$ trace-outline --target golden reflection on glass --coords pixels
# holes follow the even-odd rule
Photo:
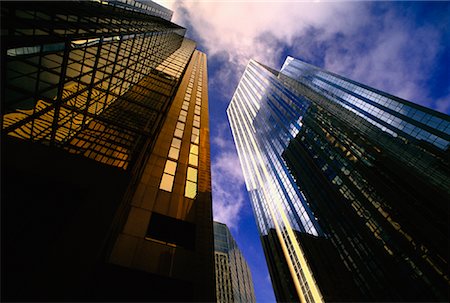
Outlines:
[[[177,163],[173,161],[167,159],[164,171],[166,173],[168,173],[172,175],[175,175],[176,167],[177,167]]]
[[[183,134],[183,131],[179,129],[176,129],[174,133],[174,136],[180,138],[182,138]]]
[[[180,149],[181,145],[181,140],[177,138],[173,138],[171,146],[176,147],[174,148]]]
[[[161,181],[160,186],[159,188],[166,191],[171,192],[173,187],[174,177],[174,176],[164,173],[162,178]]]
[[[190,167],[188,167],[187,174],[187,180],[194,182],[197,182],[197,169]]]
[[[192,134],[191,138],[191,142],[197,144],[199,143],[199,136],[194,134]]]
[[[198,166],[198,156],[193,154],[189,154],[189,164],[193,166]]]
[[[184,130],[185,124],[181,122],[177,122],[176,128],[182,130]]]
[[[198,155],[198,145],[191,144],[190,149],[190,153],[196,155]]]
[[[180,150],[174,147],[171,147],[169,151],[168,157],[174,159],[174,160],[178,160]]]
[[[185,193],[185,197],[193,199],[194,198],[195,198],[197,191],[197,187],[196,183],[190,181],[186,181]]]

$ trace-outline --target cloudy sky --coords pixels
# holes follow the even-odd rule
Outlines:
[[[353,2],[249,1],[157,1],[174,11],[173,21],[189,29],[186,36],[197,41],[199,49],[208,54],[209,92],[214,215],[215,220],[227,223],[251,267],[258,302],[274,302],[274,297],[257,232],[225,111],[247,63],[251,58],[276,69],[280,68],[285,59],[289,55],[416,103],[450,114],[450,2]]]

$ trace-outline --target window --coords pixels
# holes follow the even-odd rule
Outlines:
[[[191,137],[191,142],[197,144],[199,144],[199,136],[194,134],[192,134]]]
[[[198,145],[192,144],[191,143],[190,150],[190,154],[198,155]]]
[[[181,122],[177,122],[176,128],[182,130],[184,130],[185,124]]]
[[[180,150],[174,147],[171,147],[169,151],[168,157],[174,159],[174,160],[178,160]]]
[[[197,144],[199,143],[199,129],[194,127],[192,129],[191,142]]]
[[[169,245],[177,245],[193,250],[195,249],[195,234],[196,228],[195,224],[168,216],[167,216],[153,212],[150,219],[145,238],[148,240],[157,240]]]
[[[176,147],[174,148],[180,149],[181,145],[181,140],[176,138],[173,138],[171,146]]]
[[[190,167],[188,167],[187,174],[187,180],[194,182],[197,182],[197,171],[198,173],[197,169]]]
[[[186,181],[185,193],[185,197],[193,199],[195,198],[197,191],[197,187],[196,183],[190,181]]]
[[[174,176],[164,173],[162,178],[161,181],[160,186],[159,188],[165,191],[171,192],[173,187],[174,177]]]
[[[193,154],[189,154],[189,164],[193,166],[198,166],[198,156]]]
[[[171,160],[167,160],[166,163],[164,170],[163,176],[161,180],[160,187],[160,189],[170,192],[172,191],[173,183],[177,165],[177,163]]]
[[[193,144],[192,143],[190,147],[189,158],[189,165],[196,167],[198,166],[198,154],[199,150],[198,149],[198,145]]]
[[[183,130],[177,129],[176,129],[174,133],[174,136],[180,138],[182,138],[183,134]]]
[[[197,177],[198,171],[197,169],[192,167],[188,167],[187,174],[187,179],[185,189],[185,196],[192,199],[196,197],[197,191]]]
[[[174,159],[174,160],[178,160],[181,144],[181,140],[177,138],[173,138],[171,146],[169,150],[169,152],[168,157]]]

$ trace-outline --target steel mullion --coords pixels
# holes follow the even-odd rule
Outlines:
[[[37,92],[39,88],[40,80],[41,68],[40,68],[42,60],[42,55],[43,47],[41,46],[39,57],[39,65],[37,75],[36,83],[35,87],[34,98],[36,101],[35,105],[33,108],[33,114],[35,113],[38,100],[35,99],[39,99],[37,97]],[[31,124],[30,137],[31,141],[33,141],[33,135],[35,119],[33,119]]]
[[[111,72],[106,79],[106,81],[109,77],[109,80],[107,90],[105,97],[104,103],[103,104],[103,108],[105,108],[107,104],[106,104],[108,97],[108,95],[111,95],[110,89],[111,87],[111,82],[113,81],[115,73],[116,65],[117,67],[117,62],[116,62],[120,52],[122,43],[122,35],[120,35],[120,38],[115,55],[114,61],[112,61],[112,65],[113,64]],[[107,64],[106,66],[105,64],[105,73],[106,71],[106,67],[110,65],[111,64]]]
[[[102,48],[103,42],[103,37],[102,37],[99,44],[98,43],[97,52],[94,64],[90,83],[88,87],[88,94],[86,102],[86,106],[84,110],[85,112],[82,122],[82,126],[85,124],[86,120],[86,115],[88,111],[92,95],[92,91],[94,86],[95,76],[97,72],[97,68]],[[104,79],[102,79],[98,81],[101,83]]]
[[[60,108],[63,101],[62,98],[63,92],[64,90],[65,78],[69,56],[69,54],[71,50],[70,41],[67,39],[65,43],[65,47],[62,64],[61,69],[61,73],[58,88],[57,97],[55,101],[54,109],[55,109],[54,113],[51,133],[50,140],[50,144],[54,146],[55,135],[56,137],[56,131],[58,127],[58,121]]]

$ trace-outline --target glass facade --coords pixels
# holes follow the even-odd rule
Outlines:
[[[214,222],[214,242],[215,258],[216,280],[216,294],[218,303],[241,302],[256,302],[255,298],[251,273],[246,261],[226,225],[218,222]]]
[[[448,229],[446,225],[450,187],[448,158],[450,134],[450,121],[448,116],[398,98],[292,58],[288,56],[280,73],[252,60],[248,65],[234,94],[227,111],[233,135],[271,274],[277,300],[299,300],[303,302],[317,302],[332,300],[443,300],[447,297],[448,277],[448,253],[443,243],[448,243]],[[280,257],[285,265],[280,267]]]
[[[182,46],[185,29],[156,16],[154,11],[145,13],[123,8],[120,2],[111,1],[110,5],[88,1],[70,3],[71,11],[67,12],[67,3],[30,3],[25,10],[20,3],[11,2],[2,6],[2,26],[7,34],[2,47],[6,54],[4,68],[6,76],[2,80],[2,87],[4,104],[2,133],[22,139],[59,147],[106,164],[126,169],[137,160],[149,137],[154,137],[156,133],[153,125],[160,123],[195,45],[186,43]]]
[[[2,173],[7,177],[2,179],[2,203],[6,220],[2,242],[7,248],[2,256],[2,267],[8,282],[2,282],[2,299],[20,301],[50,300],[57,301],[213,301],[215,296],[207,76],[207,57],[196,49],[196,43],[184,37],[186,30],[170,21],[173,12],[149,1],[121,0],[120,1],[6,2],[1,4],[2,22]],[[35,231],[40,236],[29,240],[29,230]]]

